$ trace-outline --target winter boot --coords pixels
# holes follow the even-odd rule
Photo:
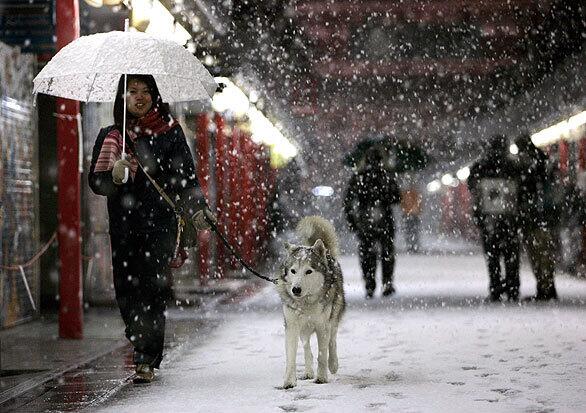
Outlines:
[[[154,377],[154,369],[150,365],[146,364],[138,364],[136,367],[136,373],[133,382],[138,384],[141,383],[149,383],[153,381]]]
[[[383,296],[390,296],[394,294],[395,293],[395,289],[392,283],[385,283],[382,293]]]

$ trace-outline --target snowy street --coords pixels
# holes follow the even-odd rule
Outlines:
[[[586,413],[586,0],[0,0],[0,412],[206,413],[277,412]]]
[[[228,311],[208,316],[222,319],[222,323],[202,344],[185,346],[183,353],[164,364],[153,384],[140,386],[127,386],[104,405],[101,411],[116,412],[210,412],[249,411],[259,412],[298,411],[349,412],[372,411],[421,412],[583,412],[586,401],[584,386],[586,382],[586,281],[560,276],[556,279],[561,301],[550,304],[483,304],[487,291],[487,274],[482,256],[420,256],[398,255],[396,273],[397,296],[383,300],[379,290],[372,301],[365,301],[357,257],[346,256],[342,258],[348,307],[338,336],[339,373],[330,377],[330,383],[322,385],[300,380],[294,389],[282,390],[285,361],[284,327],[279,300],[273,287],[269,286],[252,298],[229,307]],[[525,262],[522,271],[522,297],[534,294],[535,282]],[[304,370],[301,345],[297,360],[298,376]],[[181,313],[172,311],[170,317],[181,317]],[[315,341],[311,347],[317,352]]]

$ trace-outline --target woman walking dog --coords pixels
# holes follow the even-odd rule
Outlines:
[[[163,356],[166,306],[170,293],[170,263],[176,251],[177,223],[175,212],[164,200],[148,178],[147,172],[172,199],[180,198],[182,205],[189,206],[189,216],[195,215],[193,221],[197,229],[209,228],[203,214],[209,214],[198,186],[193,159],[181,127],[175,118],[170,114],[168,104],[163,103],[154,78],[149,75],[128,75],[125,84],[123,75],[119,82],[114,108],[114,124],[101,130],[94,146],[89,176],[90,187],[96,194],[107,196],[114,283],[117,302],[126,327],[126,336],[134,346],[135,382],[151,382]],[[127,110],[126,147],[124,151],[122,134],[124,110]],[[124,93],[126,93],[126,107],[124,107]]]

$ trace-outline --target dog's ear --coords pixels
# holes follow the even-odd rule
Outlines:
[[[317,239],[311,249],[321,257],[326,257],[327,250],[322,240],[321,239]]]

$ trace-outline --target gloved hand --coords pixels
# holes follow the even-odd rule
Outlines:
[[[128,168],[130,173],[131,164],[128,159],[121,159],[116,161],[112,170],[112,176],[114,184],[121,185],[123,182],[125,174],[125,169]]]
[[[217,219],[207,207],[206,207],[196,212],[193,216],[192,219],[193,224],[198,231],[210,229],[211,228],[210,224],[206,221],[206,217],[213,222],[217,224]]]

